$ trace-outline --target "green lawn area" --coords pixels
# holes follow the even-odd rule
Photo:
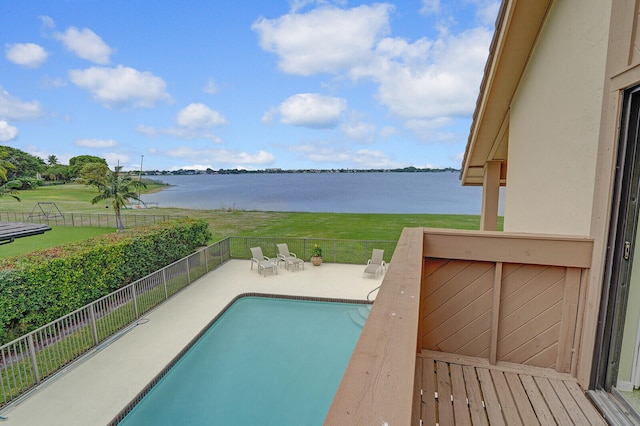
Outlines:
[[[398,240],[404,227],[424,227],[462,229],[479,229],[480,215],[394,214],[307,213],[295,212],[237,211],[219,210],[196,210],[169,208],[150,208],[146,209],[130,209],[122,212],[127,215],[156,215],[187,216],[205,219],[210,225],[210,229],[213,235],[211,243],[228,236],[258,236],[350,239],[359,240]],[[9,197],[0,197],[0,212],[24,212],[28,215],[39,202],[55,202],[58,209],[63,213],[86,213],[109,214],[113,212],[104,208],[104,204],[93,205],[89,202],[97,193],[95,188],[77,184],[43,187],[19,192],[20,203]],[[115,231],[108,228],[75,228],[60,226],[52,226],[53,230],[41,235],[18,239],[13,243],[0,246],[0,258],[84,239],[100,234]],[[159,185],[148,185],[147,191],[161,190],[164,186]],[[498,227],[502,230],[502,217]]]
[[[31,252],[37,250],[58,246],[64,244],[82,240],[107,233],[115,232],[115,229],[111,228],[81,227],[61,226],[52,226],[50,231],[45,232],[44,234],[21,238],[16,239],[13,243],[0,245],[0,258],[4,258]]]

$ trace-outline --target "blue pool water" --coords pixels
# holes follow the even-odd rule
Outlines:
[[[246,297],[238,300],[228,309],[122,421],[120,425],[251,425],[322,425],[361,331],[364,312],[368,312],[364,305],[255,297]]]

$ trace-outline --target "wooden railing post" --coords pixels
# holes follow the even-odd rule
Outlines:
[[[489,360],[492,365],[495,365],[497,361],[498,327],[499,327],[501,294],[503,262],[496,262],[495,266],[493,288],[491,323],[490,352]]]

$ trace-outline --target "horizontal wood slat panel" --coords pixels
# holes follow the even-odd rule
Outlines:
[[[540,235],[497,232],[433,229],[425,229],[423,251],[424,257],[526,264],[551,265],[569,267],[586,268],[590,267],[593,244],[593,240],[589,238],[565,237],[553,235]]]

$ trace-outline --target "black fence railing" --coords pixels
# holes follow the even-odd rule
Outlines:
[[[230,237],[231,258],[247,259],[251,258],[251,247],[261,247],[263,254],[268,257],[278,257],[277,244],[286,243],[290,252],[296,253],[297,257],[309,262],[311,255],[311,251],[316,243],[322,250],[323,262],[350,264],[365,264],[371,257],[373,249],[384,249],[384,260],[388,263],[391,259],[398,241],[388,240],[345,240],[310,238],[282,237]]]
[[[48,215],[23,212],[0,212],[0,221],[11,222],[25,222],[46,224],[50,226],[66,226],[89,227],[107,227],[116,228],[117,226],[114,212],[106,213],[59,213]],[[151,225],[161,222],[185,216],[172,215],[132,214],[123,212],[121,216],[125,227],[129,228],[133,227]]]
[[[134,323],[144,314],[160,304],[207,273],[229,260],[229,239],[224,239],[171,264],[143,278],[125,286],[85,306],[6,344],[0,345],[0,408],[4,407],[66,366],[97,347],[117,333]]]

